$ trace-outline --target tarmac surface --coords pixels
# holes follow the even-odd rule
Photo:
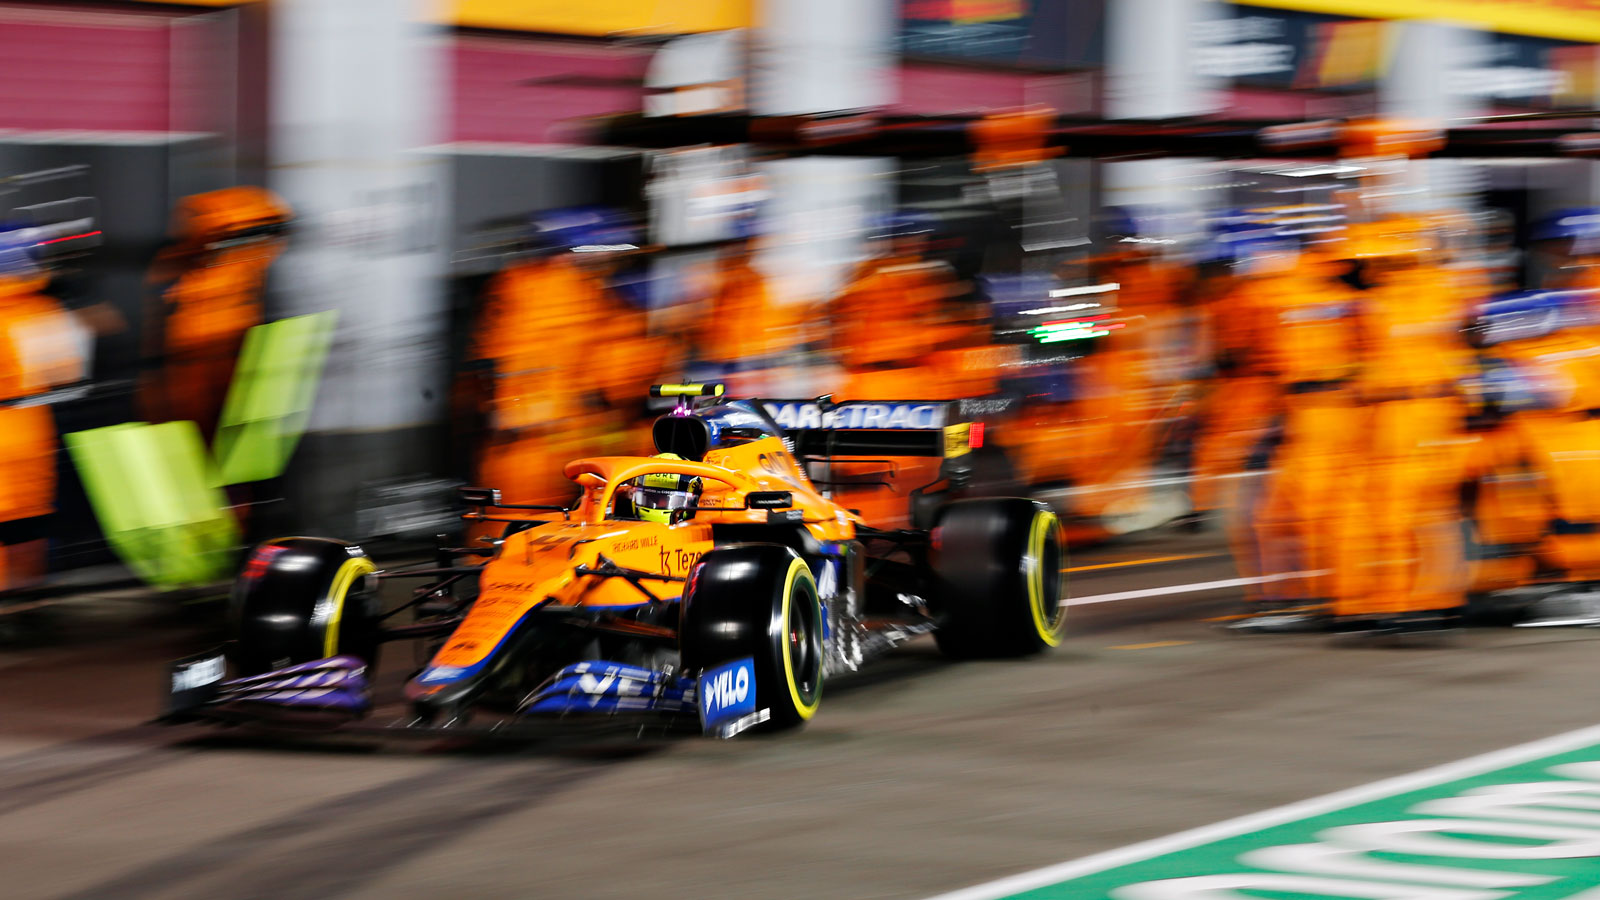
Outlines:
[[[1599,630],[1474,628],[1447,640],[1404,646],[1316,636],[1238,636],[1205,620],[1237,610],[1238,587],[1186,588],[1235,578],[1218,536],[1162,533],[1074,554],[1069,595],[1090,601],[1072,608],[1065,645],[1041,659],[1013,662],[949,664],[923,639],[853,681],[830,681],[820,713],[805,730],[784,736],[490,748],[409,741],[268,742],[192,727],[154,727],[168,660],[206,648],[206,635],[168,602],[127,591],[77,597],[4,619],[11,639],[0,647],[0,896],[8,898],[793,898],[919,898],[1600,722]]]

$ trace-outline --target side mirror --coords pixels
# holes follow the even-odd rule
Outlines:
[[[478,507],[495,506],[499,505],[501,492],[497,489],[478,487],[465,487],[458,488],[458,497],[465,505]]]
[[[793,499],[792,492],[785,491],[748,492],[745,497],[746,509],[765,510],[787,509],[793,507]]]

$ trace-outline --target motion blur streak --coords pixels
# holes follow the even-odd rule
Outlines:
[[[0,0],[0,832],[7,897],[600,897],[930,896],[1589,724],[1600,696],[1588,643],[1600,613],[1600,4],[1562,0],[323,0]]]

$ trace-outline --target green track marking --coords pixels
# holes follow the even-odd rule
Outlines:
[[[985,884],[941,896],[938,900],[1292,900],[1600,900],[1600,725]]]

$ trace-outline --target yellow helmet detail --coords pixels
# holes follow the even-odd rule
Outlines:
[[[632,483],[631,496],[636,516],[641,520],[667,524],[680,519],[693,517],[693,506],[697,503],[702,491],[702,481],[699,477],[669,473],[652,473],[635,478]],[[680,455],[668,452],[655,455],[656,459],[683,460]]]

